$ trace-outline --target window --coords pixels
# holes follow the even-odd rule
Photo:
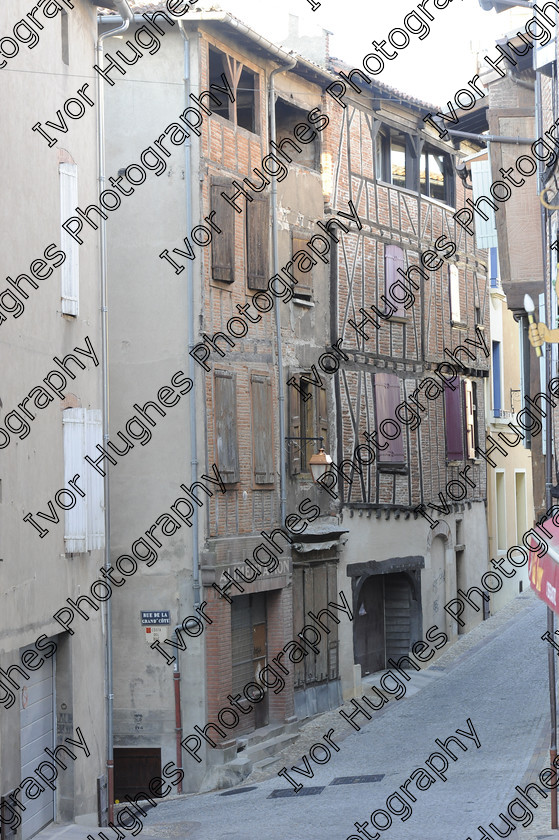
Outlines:
[[[223,231],[219,234],[214,235],[211,246],[212,250],[212,279],[229,283],[233,282],[235,278],[235,219],[236,213],[229,203],[221,196],[221,191],[231,195],[233,190],[232,182],[227,179],[213,177],[211,188],[211,209],[216,212],[214,222]]]
[[[390,141],[390,182],[395,186],[406,188],[406,140],[404,135],[396,134],[391,136]]]
[[[270,484],[274,482],[274,457],[272,385],[270,375],[252,374],[251,379],[253,459],[254,484]]]
[[[404,317],[406,313],[404,306],[404,302],[396,302],[393,297],[389,295],[389,290],[396,280],[401,280],[401,276],[398,272],[398,268],[404,270],[404,252],[399,246],[391,245],[385,245],[384,254],[385,286],[385,297],[396,307],[395,316]]]
[[[247,284],[250,289],[266,290],[270,275],[269,266],[269,259],[270,213],[268,196],[255,195],[252,202],[247,202],[246,207],[247,266]]]
[[[505,485],[505,476],[504,471],[496,471],[495,475],[496,487],[496,515],[497,537],[497,551],[507,551],[506,528],[506,508]]]
[[[302,300],[311,300],[313,293],[313,284],[312,265],[309,259],[309,251],[305,250],[308,243],[308,237],[304,237],[294,231],[292,234],[292,261],[291,272],[298,282],[293,288],[293,297]],[[304,264],[310,269],[305,272],[299,267]],[[303,253],[304,257],[295,259],[301,252]]]
[[[61,267],[61,283],[62,313],[75,316],[79,314],[79,245],[65,229],[61,229],[61,246],[66,255],[66,259]],[[78,197],[77,164],[61,163],[59,169],[60,207],[61,225],[72,215],[78,203]]]
[[[320,142],[316,131],[307,126],[307,111],[292,104],[278,97],[275,108],[276,118],[276,131],[278,139],[278,145],[283,148],[282,142],[285,146],[285,153],[293,159],[293,164],[303,165],[318,171],[320,163]],[[295,127],[302,123],[309,129],[303,133],[299,128],[298,132],[303,139],[295,139]],[[284,138],[287,138],[289,142],[285,142]]]
[[[84,457],[94,452],[96,445],[103,446],[101,411],[79,408],[63,410],[64,481],[67,488],[70,481],[78,474],[77,485],[86,496],[73,491],[76,498],[76,504],[65,512],[64,536],[66,553],[82,553],[104,547],[104,493],[103,478],[96,470],[84,469]],[[65,502],[71,504],[69,495]]]
[[[288,445],[290,475],[310,472],[309,461],[312,455],[317,452],[321,444],[319,440],[308,440],[308,438],[323,438],[322,446],[328,452],[328,429],[326,389],[313,384],[312,374],[301,373],[291,377],[288,381],[289,405],[289,438]]]
[[[449,267],[449,293],[450,299],[451,321],[452,324],[461,323],[460,297],[459,274],[458,269],[454,264]]]
[[[493,416],[497,418],[501,418],[502,406],[502,395],[501,372],[501,342],[497,341],[492,341],[492,384],[493,406]]]
[[[69,65],[69,40],[68,19],[68,15],[67,11],[63,10],[61,12],[61,50],[62,60],[65,65]]]
[[[375,412],[377,439],[381,445],[387,442],[388,448],[378,451],[378,465],[401,465],[405,464],[403,437],[401,431],[401,424],[395,420],[397,407],[401,401],[400,394],[400,380],[395,374],[374,374],[375,406]],[[396,432],[400,427],[400,433]]]
[[[257,84],[259,77],[253,72],[243,67],[240,77],[236,93],[237,120],[237,124],[241,127],[253,133],[257,132],[256,117],[256,106]]]
[[[474,406],[474,396],[472,384],[471,380],[464,380],[464,387],[465,416],[466,422],[466,435],[467,459],[475,459],[476,455],[475,411]]]
[[[240,480],[237,431],[236,380],[236,376],[233,372],[225,370],[214,370],[214,398],[215,436],[217,455],[217,465],[225,483],[236,483]]]
[[[464,448],[461,399],[461,388],[454,382],[454,390],[447,384],[444,391],[444,402],[446,445],[446,454],[449,461],[463,460],[464,456]]]
[[[424,195],[442,202],[446,201],[445,186],[445,154],[424,151],[421,155],[420,164],[420,192]]]
[[[253,133],[259,133],[259,75],[246,68],[243,64],[215,47],[209,45],[209,83],[224,88],[222,76],[224,73],[232,90],[235,101],[231,102],[228,96],[223,93],[211,91],[221,101],[221,105],[216,105],[215,101],[211,99],[211,108],[212,112]]]
[[[499,274],[498,251],[497,247],[492,247],[489,249],[490,255],[490,284],[491,288],[499,288]]]
[[[522,546],[522,539],[528,528],[527,515],[526,480],[526,473],[523,471],[515,471],[515,494],[516,516],[516,543]]]

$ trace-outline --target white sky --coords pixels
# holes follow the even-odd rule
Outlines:
[[[392,61],[386,61],[385,71],[374,78],[428,102],[444,104],[473,77],[477,66],[471,43],[476,47],[485,46],[490,52],[495,39],[511,29],[514,24],[509,13],[482,12],[477,0],[455,0],[444,10],[435,9],[432,0],[426,6],[436,20],[430,24],[430,34],[421,41],[417,35],[410,35],[410,44]],[[221,7],[233,14],[275,43],[280,44],[286,32],[289,12],[299,15],[301,30],[318,25],[331,31],[331,54],[361,69],[363,56],[372,51],[372,40],[383,41],[393,27],[403,28],[404,17],[418,5],[411,0],[321,0],[321,7],[314,13],[308,0],[219,0]]]

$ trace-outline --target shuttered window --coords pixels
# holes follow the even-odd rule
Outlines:
[[[374,375],[375,393],[376,425],[377,439],[381,445],[387,443],[388,445],[386,449],[379,450],[378,457],[378,464],[404,464],[404,444],[402,432],[394,437],[402,426],[396,417],[396,408],[401,401],[400,394],[400,380],[396,375],[392,374],[379,373]]]
[[[269,207],[269,197],[258,195],[253,197],[253,201],[246,204],[247,269],[247,284],[250,289],[266,290],[270,276],[269,267],[269,233],[270,229],[269,218],[270,214]]]
[[[95,470],[89,468],[85,469],[85,455],[93,456],[96,451],[96,445],[102,445],[102,423],[100,410],[91,410],[80,408],[71,408],[63,411],[64,464],[64,474],[65,486],[69,487],[69,482],[77,475],[81,476],[76,481],[77,486],[86,494],[83,498],[76,490],[72,490],[76,499],[76,505],[65,512],[64,539],[66,553],[77,553],[104,548],[104,494],[103,477]],[[61,499],[65,505],[72,502],[70,495],[63,494]]]
[[[269,484],[274,482],[274,462],[272,400],[272,389],[271,378],[268,376],[253,374],[251,378],[252,413],[253,457],[254,480],[256,484]]]
[[[310,471],[309,462],[313,454],[318,452],[321,445],[328,452],[328,435],[327,397],[326,389],[309,381],[304,374],[298,374],[289,378],[288,385],[289,407],[289,435],[292,439],[288,441],[289,465],[290,476]],[[318,439],[322,437],[322,445]]]
[[[313,269],[306,273],[302,271],[297,264],[293,264],[290,269],[297,282],[293,290],[294,297],[305,299],[311,299],[313,294],[313,284],[312,275]],[[307,257],[310,256],[306,247],[309,240],[294,233],[292,237],[292,258],[300,251],[303,251]]]
[[[211,188],[211,210],[216,213],[212,221],[221,229],[221,233],[214,232],[212,243],[212,279],[230,283],[235,280],[235,218],[236,212],[232,206],[225,200],[221,194],[223,192],[230,196],[234,194],[234,189],[230,180],[219,178],[213,178]]]
[[[449,292],[450,298],[451,320],[454,323],[458,323],[461,321],[460,298],[459,273],[458,269],[454,264],[449,267]]]
[[[62,302],[61,309],[62,313],[77,316],[79,312],[79,244],[65,229],[61,228],[61,246],[67,257],[61,267],[61,296]],[[59,170],[60,205],[61,225],[73,214],[78,204],[78,176],[76,164],[60,163]]]
[[[288,385],[289,413],[289,437],[293,439],[288,441],[289,463],[289,469],[290,475],[298,475],[301,471],[301,442],[298,440],[302,437],[301,426],[301,405],[304,404],[300,394],[293,385]]]
[[[475,432],[474,396],[473,391],[472,382],[468,380],[464,380],[464,393],[466,437],[467,455],[468,459],[475,459],[475,449],[476,447]]]
[[[444,395],[445,417],[446,445],[447,459],[451,461],[456,460],[462,460],[464,456],[464,436],[463,431],[461,397],[462,389],[455,380],[454,385],[455,391],[448,385],[445,386]]]
[[[384,259],[385,281],[385,295],[392,305],[396,307],[395,315],[400,317],[405,316],[404,302],[397,302],[389,293],[390,288],[397,280],[401,280],[401,276],[398,272],[398,268],[404,270],[404,252],[399,246],[391,245],[386,245]],[[398,296],[401,297],[401,290],[398,288]]]
[[[225,483],[235,483],[240,481],[237,430],[236,385],[236,376],[232,371],[214,370],[214,400],[217,465]]]

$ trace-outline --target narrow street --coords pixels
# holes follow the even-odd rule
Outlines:
[[[409,789],[418,797],[406,822],[393,815],[393,825],[380,835],[405,840],[464,840],[481,836],[476,826],[493,822],[502,828],[498,815],[516,795],[514,790],[523,780],[547,719],[546,647],[540,638],[545,629],[545,607],[527,592],[499,614],[464,637],[419,677],[425,687],[401,701],[393,702],[369,722],[359,715],[356,720],[362,728],[358,733],[338,714],[332,737],[341,747],[322,768],[313,763],[314,779],[292,774],[307,787],[325,787],[319,794],[270,798],[272,791],[291,789],[287,781],[276,775],[237,795],[224,791],[163,802],[146,817],[144,835],[156,838],[184,837],[193,840],[257,840],[265,835],[270,840],[317,840],[358,836],[353,823],[369,821],[372,810],[386,808],[386,800],[437,748],[435,738],[444,741],[458,729],[468,732],[469,717],[482,744],[477,750],[473,740],[461,736],[467,752],[454,745],[459,760],[449,763],[446,783],[438,779],[429,789],[419,793],[413,782]],[[338,777],[383,774],[381,781],[347,784],[331,784]],[[285,763],[288,768],[294,763],[303,768],[302,755],[307,744],[299,742],[299,760],[295,761],[293,748]],[[328,715],[323,728],[327,733],[333,713]],[[393,802],[396,811],[404,806]]]

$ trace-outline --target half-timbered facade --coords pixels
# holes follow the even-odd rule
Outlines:
[[[339,341],[347,356],[336,379],[338,481],[333,491],[339,496],[344,524],[349,530],[341,571],[354,604],[353,638],[345,637],[341,651],[353,649],[354,661],[366,673],[388,667],[388,661],[407,654],[434,624],[451,639],[457,631],[443,607],[457,592],[478,584],[487,564],[486,495],[486,464],[479,452],[484,449],[484,379],[487,375],[489,350],[486,251],[479,251],[452,218],[456,201],[462,207],[464,188],[455,173],[456,148],[439,140],[421,120],[429,106],[379,85],[367,86],[360,81],[361,93],[346,93],[342,103],[332,100],[326,153],[334,172],[329,211],[332,215],[352,202],[361,222],[341,238],[333,282],[332,342]],[[482,611],[469,610],[467,625],[481,619]]]

